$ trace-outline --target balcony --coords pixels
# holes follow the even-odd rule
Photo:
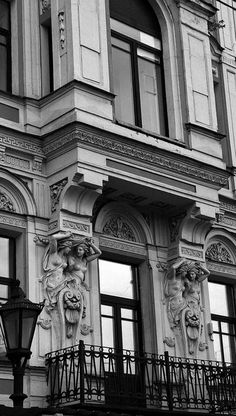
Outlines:
[[[236,365],[223,365],[217,362],[178,358],[169,356],[167,352],[163,355],[149,354],[145,353],[141,355],[130,351],[124,351],[118,352],[111,348],[85,345],[81,340],[79,345],[53,352],[46,355],[47,376],[49,389],[48,401],[49,405],[54,406],[74,405],[80,407],[90,407],[100,405],[102,410],[104,406],[116,409],[131,410],[135,408],[148,413],[154,413],[158,410],[180,411],[187,411],[191,410],[196,412],[228,414],[236,411]]]

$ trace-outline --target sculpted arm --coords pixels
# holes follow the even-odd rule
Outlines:
[[[86,258],[87,262],[90,262],[94,260],[99,257],[102,253],[100,249],[94,244],[92,239],[87,239],[87,243],[89,247],[93,250],[93,253]]]

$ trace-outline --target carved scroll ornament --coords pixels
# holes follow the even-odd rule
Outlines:
[[[14,212],[15,210],[15,209],[12,202],[8,196],[0,191],[0,209],[7,211]]]

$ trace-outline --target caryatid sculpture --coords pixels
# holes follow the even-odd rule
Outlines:
[[[165,295],[167,302],[167,314],[171,329],[177,334],[178,338],[181,338],[185,353],[196,356],[200,340],[202,324],[201,286],[201,282],[208,277],[210,273],[203,265],[198,262],[189,261],[182,258],[175,262],[167,271],[165,279]]]
[[[43,264],[44,274],[42,278],[43,288],[45,300],[45,310],[50,317],[52,326],[57,343],[58,348],[66,347],[66,340],[71,339],[73,345],[78,342],[80,334],[80,327],[81,321],[86,315],[86,308],[87,304],[86,297],[86,293],[89,289],[85,281],[85,277],[87,269],[87,264],[100,256],[101,252],[94,244],[92,238],[75,238],[71,232],[66,233],[59,233],[52,235],[43,260]]]

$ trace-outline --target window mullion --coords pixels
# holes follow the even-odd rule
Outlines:
[[[137,47],[137,43],[132,41],[131,46],[131,63],[132,67],[133,85],[134,102],[135,120],[135,124],[140,127],[142,127],[141,105],[140,96],[139,77],[138,62]]]

